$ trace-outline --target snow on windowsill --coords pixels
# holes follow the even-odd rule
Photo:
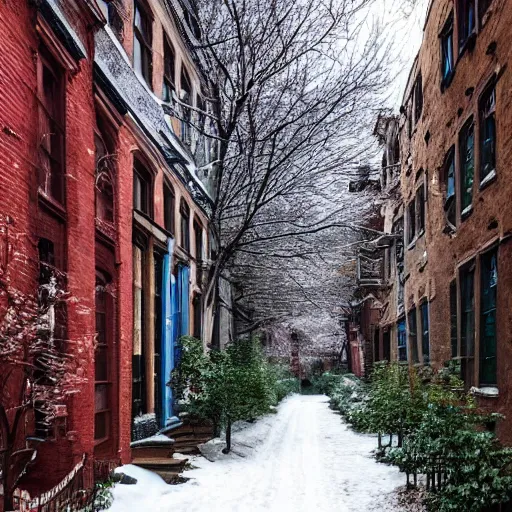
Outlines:
[[[499,395],[499,391],[497,387],[491,386],[485,386],[480,388],[476,387],[472,387],[470,390],[471,394],[475,395],[476,396],[492,398],[497,398]]]
[[[482,189],[485,187],[496,178],[496,170],[494,169],[481,181],[480,185],[480,189]]]
[[[461,213],[461,219],[463,219],[470,215],[472,213],[473,209],[472,203],[471,205],[470,203]]]

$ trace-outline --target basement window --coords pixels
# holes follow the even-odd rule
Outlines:
[[[152,83],[152,20],[146,8],[138,1],[135,2],[134,25],[134,37],[133,60],[134,69],[142,76],[150,88]]]
[[[495,86],[493,82],[485,91],[480,100],[480,152],[481,156],[480,167],[480,184],[484,185],[495,176],[496,162],[496,121],[495,117],[496,97]]]
[[[460,166],[461,174],[460,178],[461,196],[461,213],[464,215],[470,212],[472,203],[474,175],[474,126],[473,119],[470,119],[465,125],[461,131],[459,140],[460,154]]]

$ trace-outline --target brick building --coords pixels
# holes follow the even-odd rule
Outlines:
[[[421,48],[411,70],[399,116],[400,168],[400,196],[389,199],[385,219],[385,233],[404,233],[404,239],[394,239],[381,258],[383,280],[378,292],[382,303],[379,343],[373,359],[385,359],[389,331],[391,342],[390,358],[417,364],[441,365],[450,359],[460,363],[462,377],[482,408],[512,416],[510,398],[512,354],[512,294],[511,253],[512,207],[510,201],[511,188],[508,168],[512,154],[511,140],[508,134],[511,117],[509,112],[512,75],[507,65],[511,54],[508,37],[512,14],[511,4],[503,0],[432,0],[429,5]],[[512,431],[509,420],[497,424],[497,431],[504,442],[512,443]]]
[[[59,325],[70,340],[79,340],[87,352],[86,386],[66,404],[66,429],[44,433],[46,441],[38,445],[36,462],[20,484],[34,496],[56,485],[85,454],[89,462],[95,459],[130,462],[132,437],[141,437],[136,418],[144,418],[154,431],[167,426],[173,419],[173,400],[167,382],[177,356],[176,339],[184,333],[200,337],[204,326],[213,324],[212,311],[202,304],[202,293],[210,255],[208,222],[216,146],[193,127],[199,124],[206,133],[210,128],[198,111],[205,109],[200,61],[190,48],[198,35],[193,18],[178,2],[151,0],[43,0],[36,2],[25,0],[0,4],[1,50],[0,59],[0,124],[0,215],[8,217],[19,237],[17,251],[26,255],[24,270],[18,274],[20,288],[34,293],[42,271],[63,272],[66,288],[72,298]]]

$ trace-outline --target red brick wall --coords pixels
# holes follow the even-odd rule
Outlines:
[[[505,241],[512,231],[512,211],[510,173],[512,154],[512,118],[510,114],[512,75],[508,65],[512,52],[510,44],[510,27],[512,23],[512,5],[504,0],[493,0],[486,23],[478,32],[473,50],[464,52],[457,60],[453,81],[445,91],[441,92],[439,34],[453,6],[451,0],[434,0],[425,29],[423,44],[418,57],[417,70],[421,70],[423,81],[423,110],[421,118],[409,141],[405,117],[401,119],[402,179],[402,190],[405,202],[409,201],[414,191],[416,172],[422,167],[428,174],[428,196],[426,206],[426,231],[413,248],[406,249],[406,272],[408,276],[405,292],[406,308],[417,305],[424,296],[430,300],[430,327],[431,359],[436,366],[451,358],[450,332],[449,282],[455,277],[459,265],[477,254],[490,242],[501,239],[498,268],[498,306],[497,310],[498,380],[499,397],[479,401],[483,405],[506,414],[510,419],[499,424],[498,431],[504,441],[512,444],[512,404],[510,400],[512,355],[512,290],[510,252],[510,243]],[[443,233],[445,223],[442,167],[446,154],[452,145],[457,145],[458,133],[471,114],[478,120],[478,99],[493,73],[497,73],[499,77],[496,89],[497,148],[497,180],[483,190],[479,189],[479,125],[475,123],[475,179],[473,191],[473,213],[463,221],[459,218],[456,232],[453,236]],[[488,51],[492,42],[496,43],[496,52]],[[429,259],[425,267],[422,263],[425,252]],[[412,85],[416,73],[413,69],[409,89]],[[478,350],[475,355],[475,364],[478,365]],[[491,220],[497,220],[496,226],[491,225]],[[428,131],[430,136],[428,143],[425,139]],[[456,27],[453,41],[457,41]]]

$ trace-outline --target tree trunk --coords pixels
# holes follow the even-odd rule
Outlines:
[[[230,452],[231,448],[231,420],[227,420],[226,433],[226,447],[223,451],[224,454],[228,454]]]

